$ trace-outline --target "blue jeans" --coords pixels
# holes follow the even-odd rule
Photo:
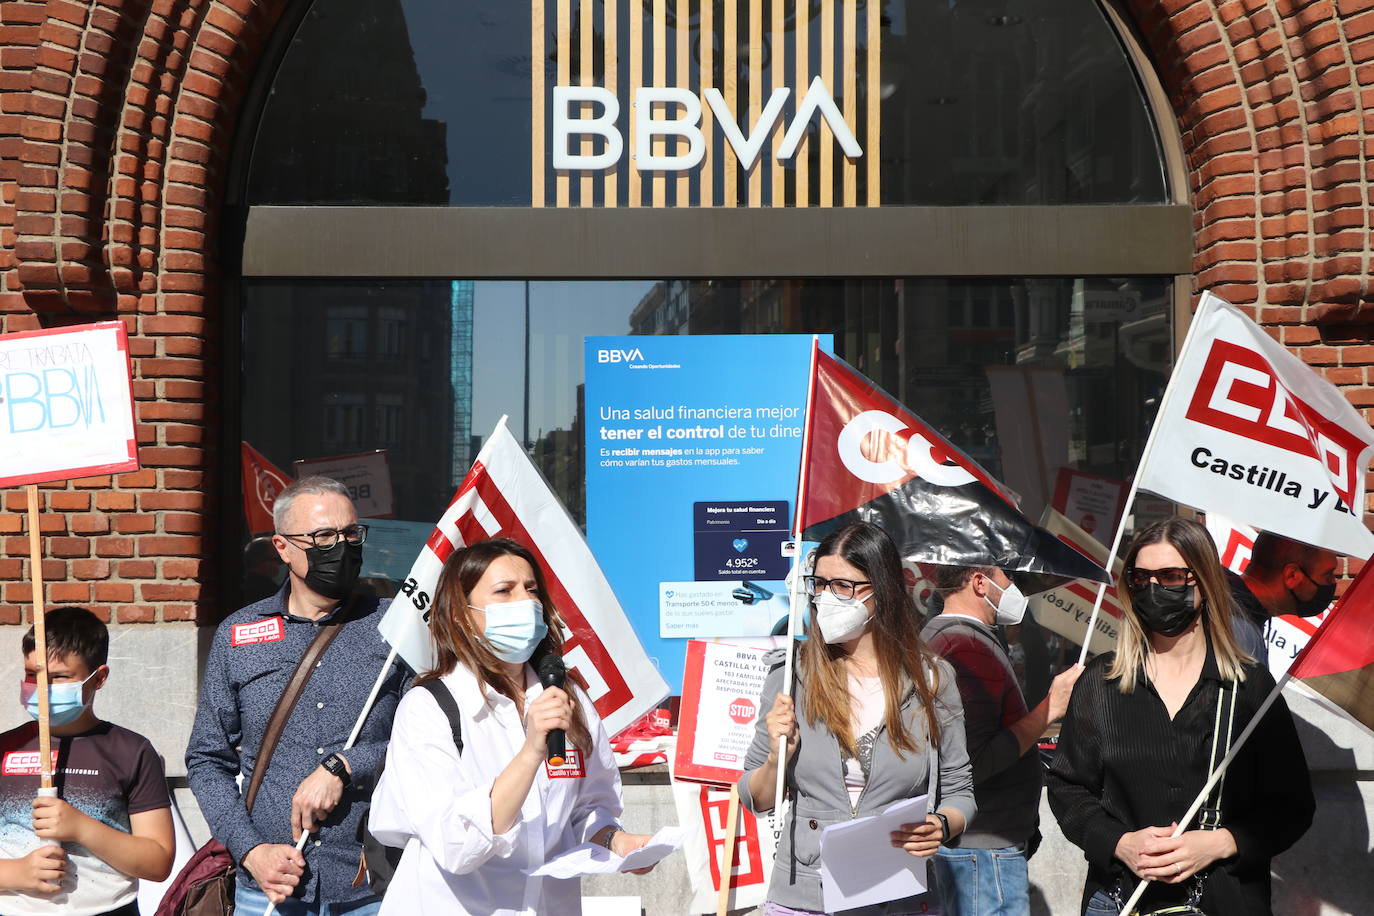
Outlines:
[[[1120,910],[1117,904],[1103,891],[1097,891],[1090,900],[1085,911],[1085,916],[1118,916]]]
[[[377,916],[381,906],[381,897],[370,897],[365,899],[342,903],[323,903],[307,904],[301,901],[289,898],[278,905],[275,912],[281,916]],[[269,905],[269,900],[261,890],[238,883],[235,889],[235,916],[263,916]]]
[[[1022,845],[990,849],[966,849],[941,847],[937,852],[934,864],[944,916],[1025,916],[1029,911],[1029,886],[1027,860]]]

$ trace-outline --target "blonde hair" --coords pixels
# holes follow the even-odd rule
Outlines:
[[[1118,678],[1121,693],[1132,693],[1143,670],[1149,651],[1147,635],[1131,603],[1130,592],[1124,579],[1125,571],[1131,569],[1140,550],[1149,545],[1164,543],[1174,547],[1194,574],[1203,599],[1203,623],[1221,676],[1229,680],[1244,680],[1243,664],[1253,661],[1237,644],[1232,629],[1231,620],[1237,609],[1225,577],[1214,542],[1203,525],[1190,519],[1176,517],[1151,523],[1134,537],[1123,557],[1123,577],[1117,582],[1118,598],[1127,612],[1123,618],[1115,656],[1107,672],[1107,678]]]

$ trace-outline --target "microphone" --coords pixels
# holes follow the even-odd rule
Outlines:
[[[567,672],[566,666],[561,656],[553,652],[548,652],[539,659],[537,670],[542,687],[546,689],[553,687],[564,688]],[[552,729],[547,734],[547,760],[551,766],[562,766],[566,759],[566,737],[563,729]]]

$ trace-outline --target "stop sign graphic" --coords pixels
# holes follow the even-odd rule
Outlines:
[[[733,721],[739,724],[747,724],[754,719],[756,712],[756,705],[752,700],[745,698],[739,698],[732,701],[728,708],[728,714]]]

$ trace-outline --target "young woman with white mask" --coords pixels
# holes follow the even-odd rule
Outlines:
[[[542,687],[533,665],[547,654],[562,654],[562,632],[541,569],[531,551],[512,540],[497,538],[459,549],[447,560],[437,586],[430,625],[436,651],[436,666],[416,679],[417,686],[437,679],[454,698],[459,715],[463,748],[457,746],[448,720],[430,689],[411,689],[398,706],[385,769],[371,804],[370,830],[384,844],[405,849],[383,901],[382,913],[511,914],[576,913],[580,907],[579,881],[529,877],[524,874],[579,843],[595,842],[622,856],[644,845],[650,837],[626,833],[617,822],[623,808],[619,775],[607,736],[577,676],[569,674],[566,687]],[[566,732],[567,761],[554,768],[547,762],[547,735],[556,728]]]
[[[786,784],[793,800],[779,840],[765,916],[820,913],[824,908],[819,859],[821,834],[828,825],[878,813],[893,802],[930,794],[935,808],[924,820],[903,825],[889,840],[915,857],[930,857],[940,845],[959,835],[975,810],[959,695],[950,666],[932,654],[920,639],[921,619],[907,589],[899,552],[884,531],[867,523],[855,523],[836,530],[820,543],[813,573],[804,580],[813,605],[805,642],[799,645],[791,697],[782,693],[784,666],[779,663],[768,675],[759,707],[770,712],[759,720],[739,785],[742,802],[755,812],[769,811],[774,803],[779,736],[787,735]],[[928,912],[930,894],[845,912],[849,914],[912,914]]]

